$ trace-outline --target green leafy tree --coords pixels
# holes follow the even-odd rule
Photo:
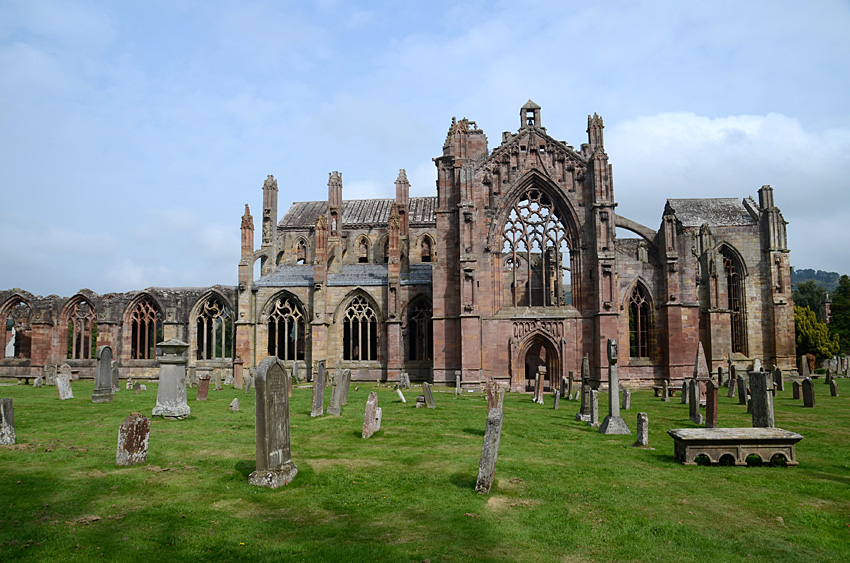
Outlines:
[[[850,352],[850,276],[842,275],[839,280],[837,289],[830,294],[831,300],[831,318],[829,326],[830,331],[840,337],[839,342],[842,350],[846,353]]]
[[[839,335],[831,334],[826,324],[818,321],[813,311],[806,307],[795,306],[794,314],[797,355],[810,353],[821,359],[833,356],[839,352]]]
[[[806,307],[814,312],[818,321],[825,321],[822,317],[822,303],[826,293],[826,289],[813,280],[809,280],[797,284],[796,289],[793,290],[793,298],[795,306]]]

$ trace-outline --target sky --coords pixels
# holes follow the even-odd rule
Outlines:
[[[143,2],[0,0],[0,290],[19,287],[36,294],[71,296],[83,287],[100,293],[157,287],[236,285],[240,246],[240,219],[247,202],[259,226],[263,182],[270,173],[279,180],[279,218],[293,201],[326,200],[328,172],[342,172],[344,199],[393,197],[399,168],[406,169],[414,196],[435,195],[435,165],[452,117],[473,119],[488,136],[491,151],[499,144],[502,132],[519,129],[519,108],[530,98],[542,107],[541,121],[550,135],[577,147],[586,140],[587,114],[602,115],[619,214],[657,230],[666,198],[757,196],[758,187],[770,183],[787,225],[793,267],[850,273],[850,4],[845,0],[547,2],[275,1],[147,0]]]

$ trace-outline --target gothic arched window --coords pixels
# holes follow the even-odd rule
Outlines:
[[[432,359],[433,339],[432,316],[432,308],[430,302],[426,299],[420,298],[410,306],[408,314],[408,342],[409,360],[414,361],[427,361]]]
[[[233,325],[231,311],[218,296],[212,295],[204,300],[199,308],[196,320],[197,334],[197,360],[204,360],[233,358]]]
[[[369,251],[369,242],[366,236],[361,236],[356,243],[356,253],[358,257],[358,263],[368,263]]]
[[[71,307],[68,318],[68,346],[67,359],[92,359],[96,347],[96,339],[97,329],[95,324],[96,320],[96,313],[94,307],[85,300],[80,300]]]
[[[423,236],[420,246],[420,252],[421,262],[427,263],[432,261],[433,252],[432,248],[433,246],[433,242],[429,236]]]
[[[268,354],[283,360],[303,360],[305,348],[305,316],[295,298],[290,296],[281,296],[275,302],[268,315]]]
[[[307,255],[307,245],[305,239],[299,239],[296,246],[296,264],[305,264]]]
[[[646,358],[650,356],[649,351],[649,335],[650,307],[649,298],[645,289],[640,284],[636,284],[629,299],[629,333],[630,357],[637,358]]]
[[[727,307],[731,314],[731,346],[732,352],[744,353],[744,337],[745,333],[744,326],[743,296],[742,273],[743,269],[734,253],[724,246],[720,251],[726,276],[727,302]]]
[[[373,361],[377,360],[377,350],[378,334],[377,315],[364,297],[358,295],[349,304],[345,311],[343,322],[343,343],[345,360],[354,360]]]
[[[567,231],[556,207],[547,195],[539,189],[531,188],[523,195],[512,209],[504,226],[502,252],[506,267],[511,266],[511,288],[524,288],[512,293],[513,306],[567,306],[570,293],[570,251]]]
[[[9,309],[5,328],[7,333],[11,334],[13,344],[8,352],[8,357],[21,358],[30,358],[31,352],[31,324],[33,311],[29,304],[20,299],[16,304]]]
[[[162,339],[162,323],[161,314],[157,306],[149,297],[144,296],[135,306],[130,316],[131,332],[131,359],[154,359],[156,354],[156,343]]]

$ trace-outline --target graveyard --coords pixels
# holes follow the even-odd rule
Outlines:
[[[13,400],[16,444],[0,447],[0,507],[0,558],[4,561],[156,561],[181,559],[204,561],[525,561],[698,560],[797,561],[850,560],[850,379],[835,380],[842,392],[833,397],[822,376],[812,381],[817,406],[807,409],[789,384],[773,398],[775,426],[804,436],[797,446],[798,467],[685,465],[675,459],[669,429],[699,429],[678,394],[665,402],[651,390],[631,389],[629,407],[618,412],[631,434],[605,434],[576,418],[580,402],[561,397],[556,411],[551,393],[541,394],[538,404],[529,393],[506,393],[494,481],[487,495],[475,491],[489,405],[482,391],[455,393],[452,387],[434,386],[430,391],[435,408],[415,408],[421,385],[399,391],[387,384],[355,382],[338,417],[326,413],[333,391],[325,389],[322,414],[318,414],[310,384],[295,386],[289,406],[292,462],[298,471],[290,483],[275,489],[250,485],[249,476],[256,470],[255,395],[227,385],[198,402],[195,388],[188,389],[189,414],[180,420],[151,416],[159,401],[155,380],[137,393],[122,386],[109,402],[93,403],[94,381],[72,381],[73,399],[59,400],[55,386],[16,385],[14,379],[0,380],[0,396]],[[151,420],[147,461],[131,466],[116,466],[117,427],[134,411]],[[751,428],[753,416],[722,386],[717,402],[718,427]],[[373,392],[383,417],[379,429],[364,440],[364,407]],[[638,413],[647,413],[649,448],[635,448]],[[609,410],[606,388],[597,395],[600,422]]]

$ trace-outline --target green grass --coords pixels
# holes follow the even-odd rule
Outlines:
[[[495,483],[489,496],[474,492],[487,408],[481,393],[455,398],[450,390],[436,388],[437,411],[412,407],[419,390],[408,392],[405,406],[390,388],[378,388],[384,427],[369,440],[360,438],[366,397],[375,384],[354,384],[342,417],[310,418],[310,389],[296,389],[291,408],[292,453],[299,472],[292,484],[276,491],[253,487],[246,482],[254,464],[254,397],[232,389],[212,393],[206,402],[196,402],[190,389],[191,418],[181,421],[152,420],[148,464],[121,468],[114,466],[118,424],[132,411],[150,416],[156,397],[156,384],[140,395],[122,389],[111,404],[91,404],[92,382],[74,382],[75,400],[59,401],[54,387],[1,386],[0,397],[13,397],[18,445],[0,449],[0,560],[79,561],[240,561],[705,561],[757,561],[850,560],[850,382],[840,380],[845,397],[829,398],[825,384],[816,381],[817,409],[805,409],[786,390],[775,399],[777,426],[803,434],[798,447],[799,467],[686,467],[672,460],[673,446],[666,429],[694,427],[678,397],[664,404],[648,391],[633,392],[632,409],[622,414],[634,432],[637,411],[649,413],[651,451],[630,448],[635,436],[604,436],[573,419],[579,404],[563,400],[559,411],[531,403],[530,395],[508,394]],[[751,418],[721,389],[720,422],[723,426],[750,426]],[[238,396],[242,410],[232,414],[227,405]]]

